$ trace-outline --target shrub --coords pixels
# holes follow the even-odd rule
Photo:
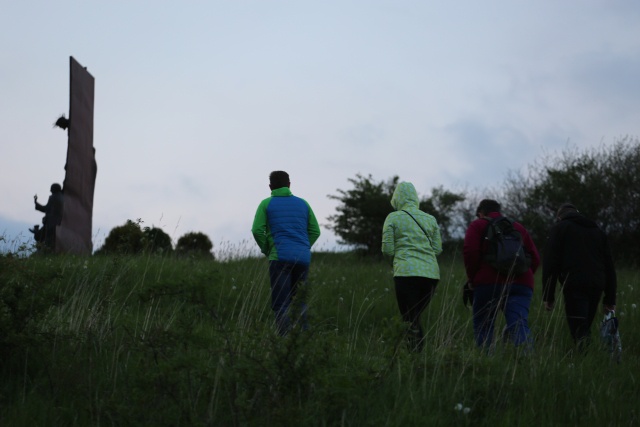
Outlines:
[[[164,254],[171,253],[173,250],[172,242],[170,236],[161,229],[154,227],[150,228],[146,226],[143,231],[144,246],[144,250],[153,253],[159,253]]]
[[[103,245],[97,252],[97,254],[134,254],[141,253],[144,248],[143,240],[144,236],[143,232],[140,226],[141,220],[139,219],[135,222],[128,219],[124,225],[115,227],[111,230]]]
[[[206,257],[214,259],[214,255],[212,254],[213,244],[206,234],[199,232],[189,232],[179,238],[176,245],[176,254],[183,256]]]

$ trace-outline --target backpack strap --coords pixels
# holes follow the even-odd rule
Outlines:
[[[479,256],[476,268],[476,274],[479,269],[480,269],[485,256],[483,248],[484,248],[484,241],[489,231],[489,227],[491,227],[494,220],[493,218],[481,217],[480,219],[486,220],[488,222],[487,226],[480,237],[480,241],[479,250],[480,256]]]
[[[484,261],[487,254],[484,246],[485,246],[484,242],[487,237],[491,227],[493,227],[500,219],[507,218],[502,215],[494,218],[488,217],[483,217],[479,218],[484,220],[488,223],[483,232],[480,238],[480,244],[479,248],[480,256],[478,260],[477,268],[476,269],[476,273],[480,269],[482,264]]]
[[[431,240],[429,236],[425,230],[415,218],[407,211],[405,210],[401,210],[404,212],[408,214],[416,223],[423,232],[427,238],[429,242],[430,247],[433,248],[433,246]]]

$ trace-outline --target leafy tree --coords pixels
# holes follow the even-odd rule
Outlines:
[[[139,218],[137,221],[127,220],[125,224],[121,226],[114,227],[106,238],[104,244],[96,253],[99,254],[136,254],[141,252],[144,248],[143,239],[144,235],[140,225],[143,221]]]
[[[420,201],[420,209],[434,216],[440,227],[443,241],[450,241],[456,236],[458,237],[464,234],[465,224],[461,219],[461,203],[466,200],[466,193],[454,193],[443,188],[443,186],[432,188],[431,196]]]
[[[345,190],[337,189],[338,195],[328,195],[329,198],[340,202],[336,209],[338,213],[327,218],[332,223],[329,227],[341,239],[340,243],[354,246],[363,250],[367,253],[377,255],[381,253],[381,231],[385,220],[388,214],[393,211],[390,201],[399,180],[399,176],[394,176],[386,182],[382,181],[375,182],[371,175],[365,176],[358,174],[354,177],[347,180],[353,185],[353,189]]]
[[[539,247],[543,247],[546,239],[546,233],[554,221],[557,208],[564,202],[574,203],[581,212],[598,223],[609,236],[615,253],[619,257],[635,259],[640,253],[637,242],[640,237],[640,145],[639,140],[626,137],[611,145],[583,151],[573,148],[563,151],[559,157],[553,159],[548,157],[529,166],[529,175],[513,174],[507,181],[505,196],[512,208],[519,212],[524,223],[530,230]]]
[[[637,243],[640,236],[640,139],[625,138],[613,146],[603,167],[606,172],[608,188],[612,190],[605,199],[607,203],[602,211],[603,216],[611,219],[605,224],[605,229],[609,233],[620,237],[620,241],[624,247],[635,248],[635,254],[639,254]]]
[[[179,238],[176,244],[175,250],[178,255],[185,256],[215,258],[212,252],[213,245],[210,239],[206,234],[199,232],[189,232]]]
[[[143,235],[145,251],[156,253],[167,254],[172,252],[173,248],[171,239],[169,235],[159,228],[153,227],[145,227],[143,230]]]

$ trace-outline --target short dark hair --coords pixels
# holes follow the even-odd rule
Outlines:
[[[62,189],[61,185],[57,183],[53,183],[50,188],[50,191],[53,193],[57,193],[62,191]]]
[[[557,212],[556,217],[561,219],[568,215],[569,214],[574,213],[578,213],[578,211],[576,207],[571,203],[563,203],[559,208]]]
[[[476,210],[476,215],[482,212],[482,213],[487,214],[493,212],[500,212],[501,208],[501,206],[497,201],[490,199],[483,199],[479,204]]]
[[[269,175],[270,185],[272,189],[275,189],[285,187],[290,187],[290,181],[288,173],[284,171],[274,171]]]

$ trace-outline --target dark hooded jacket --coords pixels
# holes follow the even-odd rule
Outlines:
[[[617,280],[607,236],[598,226],[595,222],[574,211],[566,215],[551,228],[543,255],[543,301],[554,302],[556,285],[558,281],[567,289],[581,289],[600,290],[604,291],[603,305],[615,305],[616,297]]]

